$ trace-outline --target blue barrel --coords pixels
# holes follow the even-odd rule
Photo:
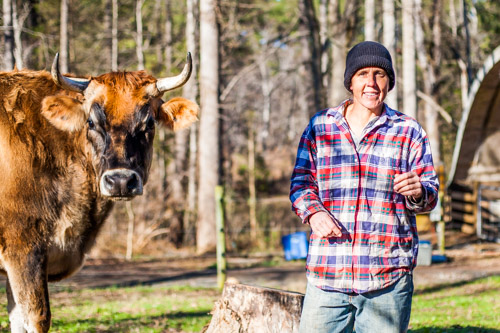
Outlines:
[[[307,233],[303,231],[299,231],[301,232],[296,232],[282,237],[282,242],[284,250],[285,260],[290,261],[288,260],[303,259],[307,257],[308,248],[308,244]]]

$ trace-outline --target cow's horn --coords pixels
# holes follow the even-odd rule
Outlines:
[[[179,75],[172,77],[158,79],[156,83],[156,87],[160,93],[160,94],[173,89],[180,87],[185,84],[188,80],[191,74],[192,70],[192,62],[191,53],[188,51],[187,56],[186,63],[182,71]]]
[[[86,89],[90,81],[86,79],[76,78],[70,78],[66,77],[60,73],[59,68],[59,53],[57,53],[55,57],[52,65],[51,74],[54,81],[58,86],[64,89],[73,91],[81,93]]]

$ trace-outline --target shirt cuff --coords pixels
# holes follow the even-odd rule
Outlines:
[[[309,206],[306,212],[304,213],[302,223],[307,224],[309,224],[309,218],[316,213],[321,211],[325,212],[329,213],[328,212],[324,207],[323,205],[319,204],[314,204],[310,206]]]
[[[415,200],[412,196],[407,196],[406,198],[408,206],[408,208],[412,209],[421,208],[426,204],[428,198],[427,197],[427,191],[425,187],[423,185],[422,187],[422,191],[423,191],[422,195],[419,200]]]

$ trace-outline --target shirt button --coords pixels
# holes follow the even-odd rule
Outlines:
[[[355,206],[351,206],[350,208],[351,210],[355,210],[356,207]]]

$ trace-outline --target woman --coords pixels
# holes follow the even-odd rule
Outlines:
[[[353,47],[347,55],[344,85],[353,96],[338,106],[318,112],[311,120],[300,139],[295,168],[292,176],[290,195],[294,211],[312,229],[306,268],[308,282],[299,332],[352,332],[355,325],[356,332],[404,332],[408,328],[413,290],[412,271],[416,264],[418,245],[415,214],[433,209],[436,204],[439,184],[434,170],[429,142],[423,129],[415,120],[387,106],[384,102],[386,95],[395,86],[395,77],[390,54],[384,46],[376,42],[366,41]]]

